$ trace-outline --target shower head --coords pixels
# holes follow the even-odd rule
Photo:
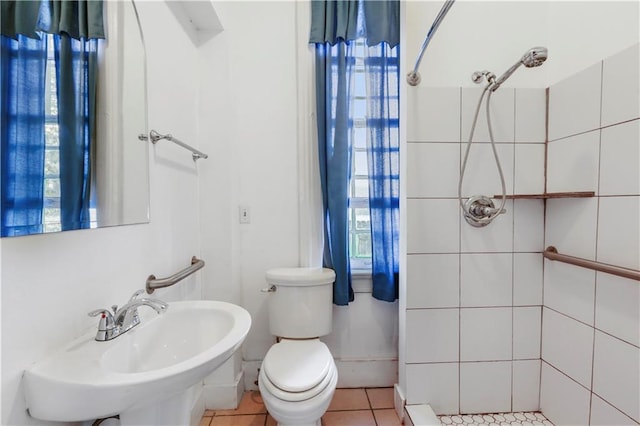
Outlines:
[[[526,52],[519,61],[506,71],[503,75],[499,77],[491,88],[492,91],[497,90],[503,82],[507,80],[516,70],[521,64],[528,68],[536,67],[542,65],[547,58],[548,54],[547,48],[543,47],[533,47]]]

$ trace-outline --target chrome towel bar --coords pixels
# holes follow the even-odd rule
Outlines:
[[[151,295],[155,289],[171,286],[192,274],[205,266],[205,262],[203,260],[193,256],[191,260],[191,265],[175,274],[165,278],[157,278],[153,274],[148,277],[146,283],[146,292]]]
[[[606,273],[638,281],[640,281],[640,271],[589,260],[558,253],[557,249],[552,246],[548,246],[543,253],[543,257],[550,260],[554,260]]]
[[[149,135],[152,143],[155,144],[160,140],[164,139],[174,143],[192,152],[192,157],[194,161],[195,161],[201,158],[206,159],[208,158],[208,155],[175,138],[171,134],[167,134],[163,135],[154,130],[151,130]]]

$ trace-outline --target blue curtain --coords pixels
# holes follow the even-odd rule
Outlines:
[[[59,138],[60,144],[60,186],[61,192],[60,201],[62,230],[90,228],[90,220],[91,158],[95,136],[95,104],[97,61],[97,40],[76,40],[64,33],[54,36],[56,70],[57,82]]]
[[[324,229],[324,265],[335,270],[336,278],[333,289],[333,302],[338,305],[346,305],[355,298],[351,284],[348,219],[348,191],[351,167],[351,127],[352,123],[350,110],[353,66],[352,46],[342,41],[337,41],[333,47],[330,43],[318,43],[315,48],[316,72],[316,102],[318,129],[318,144],[320,163],[320,176],[322,189]]]
[[[364,1],[348,0],[313,0],[310,42],[315,43],[317,123],[325,228],[324,265],[335,270],[334,303],[343,306],[354,300],[351,284],[348,223],[348,193],[351,165],[351,133],[353,122],[350,110],[353,60],[351,41],[364,36],[368,46],[378,45],[386,54],[379,61],[369,61],[367,68],[370,91],[374,98],[367,107],[371,116],[368,125],[372,127],[368,151],[370,180],[370,209],[371,213],[374,297],[389,301],[397,300],[398,256],[398,104],[398,66],[397,49],[391,54],[387,46],[395,47],[399,42],[399,0]],[[395,72],[394,76],[385,76],[386,72]]]
[[[45,126],[45,95],[47,52],[46,38],[43,33],[54,34],[53,46],[56,66],[60,150],[61,218],[63,230],[86,228],[90,226],[89,210],[91,165],[95,130],[95,106],[98,38],[104,38],[103,11],[103,0],[62,1],[58,0],[29,1],[19,0],[3,0],[1,4],[2,58],[1,66],[2,88],[1,117],[2,121],[0,154],[1,232],[1,236],[24,235],[42,232],[44,180]]]
[[[1,83],[0,170],[1,216],[0,231],[1,237],[25,235],[42,232],[43,192],[45,139],[45,73],[47,56],[46,49],[46,39],[34,39],[19,35],[12,37],[1,35]]]
[[[399,54],[399,47],[391,48],[387,43],[381,43],[373,47],[368,48],[365,63],[367,86],[367,148],[369,183],[369,206],[371,223],[373,298],[391,302],[398,298],[399,247]]]

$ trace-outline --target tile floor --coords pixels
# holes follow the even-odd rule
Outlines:
[[[517,412],[513,413],[488,414],[478,415],[439,416],[442,425],[452,425],[461,424],[471,426],[480,425],[521,426],[554,426],[544,415],[539,412]]]
[[[400,421],[393,407],[393,388],[360,388],[358,389],[337,389],[330,406],[322,419],[322,426],[401,426]],[[199,426],[276,426],[275,420],[268,414],[258,391],[250,391],[245,393],[239,407],[235,410],[206,410]]]
[[[358,389],[337,389],[330,406],[322,419],[322,426],[400,426],[401,423],[393,407],[393,388],[360,388]],[[276,426],[276,421],[268,414],[258,391],[247,391],[244,395],[238,408],[234,410],[206,410],[199,426]],[[460,424],[466,426],[482,425],[499,426],[554,426],[540,412],[520,412],[516,413],[509,413],[474,415],[439,416],[442,425],[455,425]]]

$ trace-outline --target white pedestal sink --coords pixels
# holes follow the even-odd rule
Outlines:
[[[150,318],[130,331],[108,342],[96,342],[94,333],[76,340],[62,350],[35,364],[25,371],[23,379],[27,405],[31,416],[42,420],[70,422],[92,420],[120,414],[121,425],[173,425],[188,424],[190,408],[184,397],[185,390],[199,382],[224,362],[243,343],[251,324],[250,314],[242,308],[229,303],[213,301],[171,302],[166,313]]]

